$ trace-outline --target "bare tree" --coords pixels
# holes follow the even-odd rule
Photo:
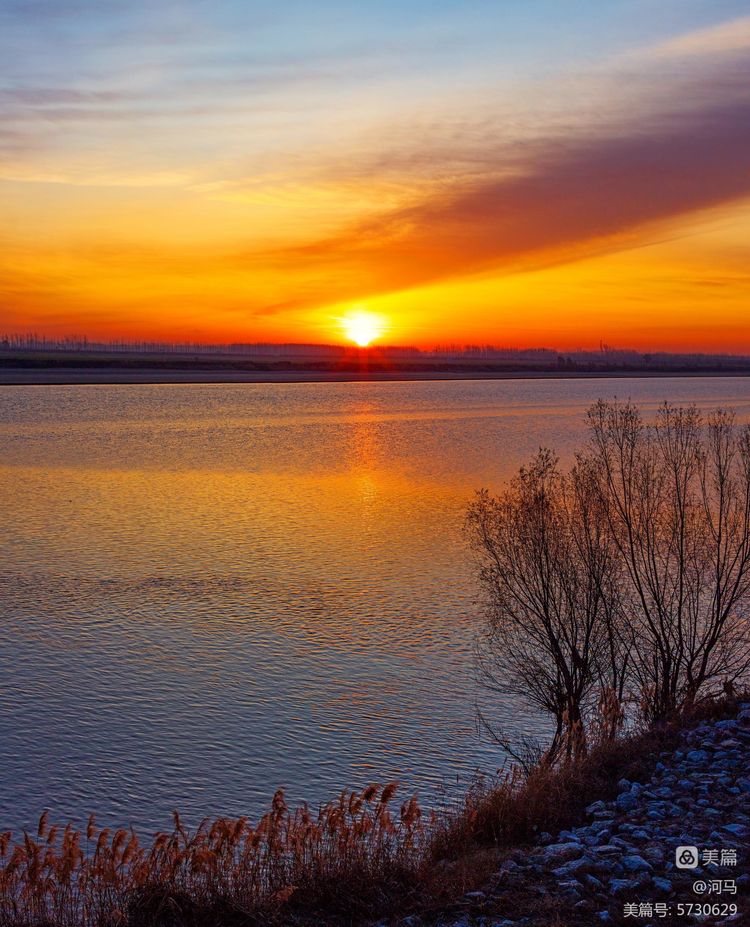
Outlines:
[[[552,761],[562,753],[568,756],[585,748],[585,719],[603,690],[622,692],[625,661],[612,627],[619,622],[619,597],[612,546],[602,511],[598,484],[584,461],[567,476],[560,474],[557,460],[549,450],[541,450],[529,466],[523,468],[499,498],[481,490],[468,511],[468,525],[471,541],[479,559],[481,581],[487,593],[488,619],[478,650],[480,670],[485,684],[494,690],[518,697],[553,716],[556,728],[547,758]]]
[[[599,402],[589,410],[591,445],[578,461],[595,479],[611,538],[624,566],[625,634],[630,646],[632,671],[646,720],[655,721],[704,694],[713,693],[745,676],[750,666],[750,438],[750,429],[737,427],[733,413],[717,410],[705,423],[695,407],[682,408],[664,404],[652,425],[646,425],[634,404]]]
[[[733,413],[719,409],[704,420],[696,408],[664,405],[649,425],[632,403],[599,402],[589,410],[590,442],[569,472],[561,473],[554,453],[542,449],[497,498],[482,490],[468,510],[468,527],[487,601],[487,620],[478,641],[478,665],[483,682],[492,690],[519,698],[554,717],[555,729],[547,761],[585,749],[587,736],[612,738],[623,721],[625,703],[638,705],[642,720],[650,724],[703,697],[730,690],[750,677],[750,427],[738,427]]]

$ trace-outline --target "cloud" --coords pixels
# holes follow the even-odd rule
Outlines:
[[[746,16],[682,35],[654,46],[644,52],[647,57],[662,59],[712,55],[724,55],[750,49],[750,16]]]
[[[750,61],[722,71],[711,86],[700,80],[679,85],[672,107],[604,128],[601,124],[589,136],[580,128],[566,138],[558,134],[505,149],[493,178],[448,181],[418,204],[385,212],[376,218],[353,225],[341,233],[298,248],[280,250],[268,257],[280,267],[289,265],[315,272],[326,280],[331,292],[327,302],[398,290],[486,270],[512,271],[545,266],[639,243],[688,214],[729,203],[750,194]]]
[[[0,103],[19,104],[25,106],[86,105],[93,103],[111,103],[131,99],[133,94],[127,94],[117,91],[103,91],[81,90],[63,87],[30,87],[0,88]]]

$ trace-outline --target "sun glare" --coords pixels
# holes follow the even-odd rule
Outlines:
[[[360,347],[366,347],[383,333],[384,325],[382,317],[364,310],[355,310],[346,315],[342,321],[346,336]]]

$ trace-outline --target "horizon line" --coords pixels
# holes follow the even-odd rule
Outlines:
[[[544,354],[562,356],[590,355],[603,356],[669,357],[750,359],[750,353],[723,351],[717,352],[655,349],[651,350],[613,346],[601,340],[598,348],[584,347],[561,349],[553,346],[539,345],[522,346],[470,343],[438,343],[428,348],[411,345],[376,343],[365,346],[333,342],[211,341],[174,341],[163,339],[98,339],[83,335],[70,335],[54,337],[33,333],[17,334],[0,333],[0,350],[48,350],[80,352],[88,350],[178,353],[192,351],[200,353],[216,352],[247,353],[251,350],[271,351],[275,349],[287,352],[294,349],[306,351],[319,350],[341,354],[372,354],[393,352],[424,356],[454,354]]]

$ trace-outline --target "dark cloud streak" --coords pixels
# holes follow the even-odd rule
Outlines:
[[[750,91],[750,62],[720,82],[719,104],[712,102],[711,88],[695,88],[697,104],[691,108],[675,107],[676,111],[588,138],[577,136],[571,141],[554,137],[525,148],[526,168],[524,174],[465,185],[459,181],[442,195],[409,208],[397,210],[319,242],[276,255],[276,259],[330,270],[336,299],[360,298],[495,268],[508,271],[546,266],[645,241],[657,226],[662,236],[665,225],[687,214],[750,196]]]

